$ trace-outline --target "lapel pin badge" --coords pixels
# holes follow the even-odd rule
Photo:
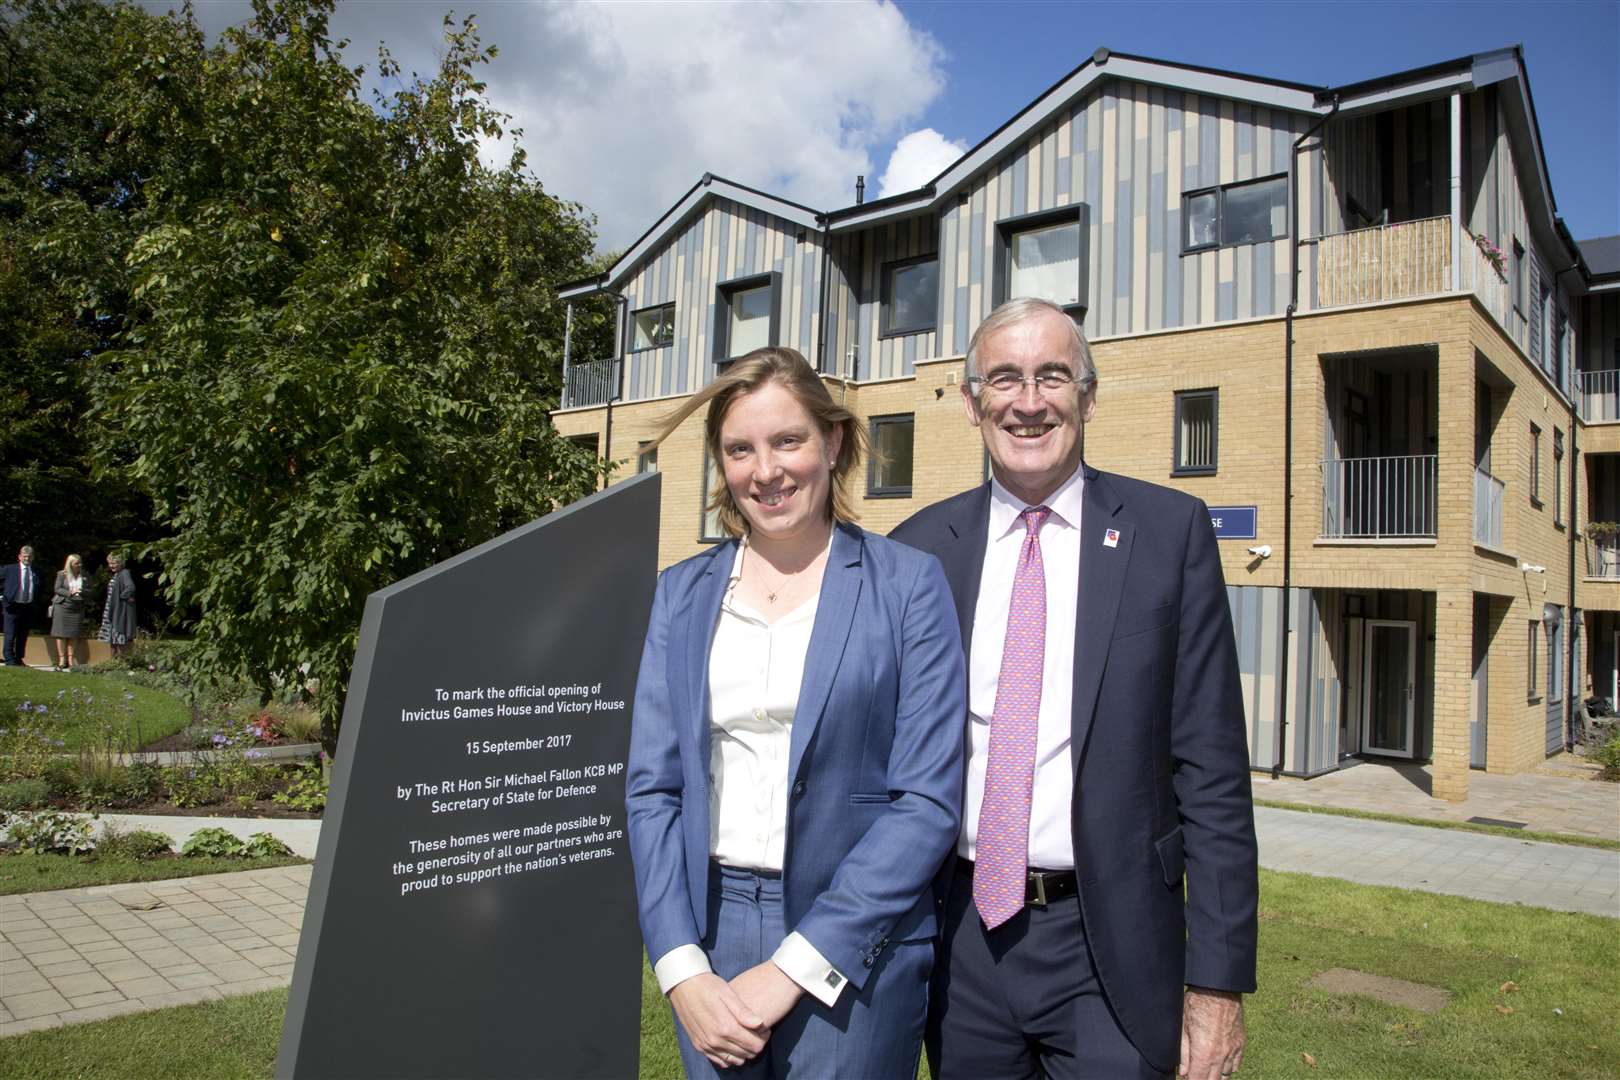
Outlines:
[[[1120,537],[1120,532],[1116,529],[1109,528],[1105,531],[1103,543],[1105,547],[1112,548],[1117,547]]]

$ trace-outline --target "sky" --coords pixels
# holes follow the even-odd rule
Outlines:
[[[598,216],[599,247],[621,250],[647,229],[708,171],[821,210],[852,204],[856,175],[866,176],[868,199],[924,184],[1103,46],[1122,52],[1317,85],[1341,85],[1516,44],[1524,51],[1558,211],[1577,240],[1620,233],[1620,0],[1557,2],[1245,2],[981,2],[977,0],[851,0],[806,4],[707,2],[520,2],[516,0],[342,0],[332,23],[334,36],[351,40],[344,59],[374,72],[376,45],[384,40],[406,71],[432,71],[446,11],[476,15],[483,39],[500,51],[485,73],[492,102],[513,117],[532,170],[551,193],[583,204]],[[247,0],[197,0],[198,17],[209,32],[246,18]],[[142,0],[148,8],[166,9],[169,0]]]

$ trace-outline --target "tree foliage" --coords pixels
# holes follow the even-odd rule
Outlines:
[[[81,304],[103,291],[124,297],[115,339],[96,362],[94,428],[103,467],[132,477],[149,496],[165,536],[154,544],[168,598],[195,615],[193,662],[205,673],[248,677],[267,693],[282,679],[315,681],[329,740],[334,738],[365,595],[589,491],[600,477],[594,460],[555,434],[545,412],[556,403],[563,324],[555,283],[590,272],[594,222],[580,207],[552,198],[526,170],[521,151],[500,167],[481,161],[479,150],[501,136],[505,118],[491,108],[476,70],[491,57],[470,21],[447,24],[440,64],[430,77],[405,76],[384,50],[377,73],[389,93],[364,101],[361,69],[346,66],[328,32],[331,0],[256,0],[252,18],[208,46],[187,14],[156,17],[122,4],[101,8],[103,21],[140,27],[106,39],[103,72],[116,83],[94,106],[111,142],[140,149],[138,175],[109,183],[124,230],[101,228],[93,199],[57,198],[43,245],[60,252],[81,249],[107,280],[77,279]],[[63,9],[26,2],[23,21]],[[590,312],[586,333],[602,333],[607,313]],[[66,4],[91,22],[98,4]]]

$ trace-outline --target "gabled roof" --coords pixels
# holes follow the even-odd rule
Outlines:
[[[1591,290],[1607,292],[1620,289],[1620,235],[1594,238],[1579,242],[1579,249],[1590,275]]]
[[[607,271],[592,277],[560,285],[558,293],[563,300],[574,299],[606,290],[610,291],[647,255],[658,248],[710,199],[722,198],[754,208],[811,229],[820,229],[822,215],[816,210],[707,172],[683,196],[624,252]]]

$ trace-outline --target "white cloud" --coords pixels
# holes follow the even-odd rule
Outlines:
[[[929,35],[910,26],[901,10],[885,0],[832,4],[677,3],[467,4],[455,10],[476,14],[483,42],[498,46],[499,57],[482,71],[494,106],[513,115],[532,169],[552,194],[583,203],[598,215],[601,246],[622,249],[643,232],[707,171],[821,209],[851,204],[856,174],[873,175],[873,156],[916,120],[944,90],[943,50]],[[332,36],[350,39],[346,61],[365,64],[373,78],[376,42],[385,41],[405,72],[431,73],[441,52],[442,18],[452,0],[441,3],[342,3],[332,18]],[[249,16],[242,0],[199,3],[199,18],[211,33]],[[173,0],[143,0],[151,8],[167,8]]]
[[[917,189],[936,177],[966,152],[967,146],[963,142],[949,140],[932,128],[925,128],[906,135],[897,142],[880,181],[879,198]]]

